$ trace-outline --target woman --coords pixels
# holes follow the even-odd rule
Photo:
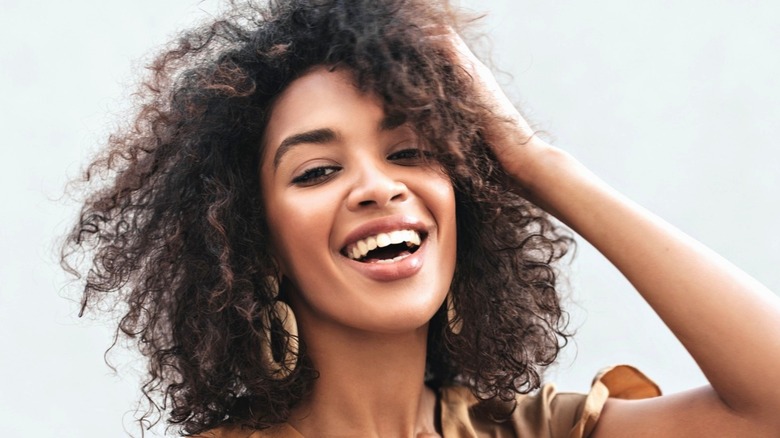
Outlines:
[[[457,14],[437,1],[286,1],[266,7],[235,7],[236,15],[190,33],[157,59],[145,90],[146,100],[132,129],[113,136],[107,153],[90,170],[114,173],[113,182],[88,198],[66,250],[95,252],[85,283],[84,308],[97,306],[102,299],[118,300],[128,307],[118,327],[150,358],[146,395],[160,395],[172,423],[197,436],[643,436],[775,436],[780,426],[774,417],[780,398],[773,389],[780,379],[774,371],[780,355],[780,306],[776,297],[735,268],[612,191],[569,156],[538,139],[508,101],[488,71],[449,28],[458,24]],[[691,352],[712,386],[680,394],[635,401],[616,400],[658,395],[657,388],[637,371],[623,366],[601,375],[588,396],[557,394],[548,386],[535,396],[520,395],[540,387],[540,372],[553,361],[567,336],[557,293],[554,262],[565,254],[571,239],[534,205],[541,206],[590,241],[626,275]]]

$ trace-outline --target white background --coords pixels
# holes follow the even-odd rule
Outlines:
[[[620,190],[724,255],[773,289],[780,292],[777,225],[780,221],[779,178],[780,60],[780,3],[768,1],[653,1],[649,2],[540,0],[471,2],[465,3],[489,14],[480,27],[492,40],[492,52],[501,82],[540,129]],[[74,219],[76,208],[64,194],[64,184],[75,176],[117,122],[135,80],[152,53],[179,30],[217,10],[214,2],[137,0],[130,2],[0,0],[0,206],[0,421],[4,435],[16,437],[118,437],[135,430],[131,414],[139,394],[132,366],[121,365],[118,377],[103,363],[103,352],[112,340],[108,323],[76,319],[77,304],[67,299],[66,278],[56,263],[56,240]],[[618,272],[582,242],[572,269],[572,325],[579,335],[549,376],[563,389],[585,391],[598,368],[615,363],[631,363],[641,368],[669,393],[706,383],[692,360]],[[132,356],[120,353],[114,357],[122,364]]]

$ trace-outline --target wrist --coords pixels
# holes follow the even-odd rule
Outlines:
[[[534,196],[542,196],[543,189],[551,186],[564,175],[576,160],[564,151],[547,143],[535,135],[518,148],[519,152],[517,160],[507,170],[514,179],[528,192]]]

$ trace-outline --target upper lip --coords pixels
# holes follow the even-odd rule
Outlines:
[[[413,230],[422,234],[427,233],[428,227],[420,220],[414,216],[406,215],[396,215],[375,219],[364,223],[353,230],[346,236],[339,250],[343,251],[347,246],[367,237],[399,230]]]

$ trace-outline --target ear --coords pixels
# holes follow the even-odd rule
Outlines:
[[[289,276],[288,273],[289,272],[282,260],[275,254],[272,254],[271,257],[273,262],[274,270],[274,275],[278,278],[281,285],[281,280],[285,277]]]
[[[280,297],[286,301],[284,297],[288,297],[290,291],[294,291],[297,287],[295,284],[293,276],[289,273],[292,271],[288,269],[286,264],[283,259],[273,252],[271,256],[273,263],[273,272],[269,274],[272,275],[276,278]]]

